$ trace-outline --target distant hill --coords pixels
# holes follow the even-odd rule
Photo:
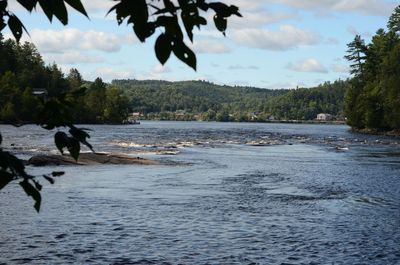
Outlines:
[[[218,85],[204,81],[184,81],[174,82],[151,80],[131,80],[113,80],[111,85],[122,90],[129,100],[129,106],[133,112],[141,112],[149,118],[166,119],[182,119],[189,120],[194,119],[227,121],[231,120],[236,121],[263,120],[273,117],[279,119],[295,119],[310,120],[315,118],[317,114],[322,112],[341,117],[343,112],[343,102],[347,81],[336,81],[332,83],[327,82],[315,88],[285,89],[279,89],[275,90],[250,87]]]

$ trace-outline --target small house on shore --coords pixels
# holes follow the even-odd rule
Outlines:
[[[334,116],[330,114],[326,113],[320,113],[318,114],[317,115],[316,120],[321,121],[332,121],[334,118]]]

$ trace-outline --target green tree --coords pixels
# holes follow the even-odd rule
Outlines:
[[[17,79],[14,73],[7,71],[4,75],[0,76],[0,119],[4,121],[15,123],[18,119],[17,109],[15,107],[18,103],[20,99],[21,93],[18,87]]]
[[[91,122],[103,122],[103,113],[106,106],[106,85],[100,77],[97,77],[94,82],[90,85],[84,100],[87,107],[87,109],[89,113]]]
[[[79,71],[75,68],[71,68],[68,74],[67,79],[69,83],[69,90],[74,90],[78,89],[83,85],[84,81],[82,76]]]
[[[354,48],[346,58],[353,63],[357,62],[353,72],[354,76],[346,95],[346,103],[345,110],[349,125],[357,129],[380,130],[396,130],[400,128],[400,92],[399,94],[400,81],[399,77],[400,71],[400,38],[398,32],[398,28],[400,9],[399,5],[394,11],[388,22],[388,31],[381,29],[378,30],[368,45],[361,45],[359,39],[348,45]],[[361,61],[356,51],[362,51],[363,56]],[[362,67],[357,66],[358,63]]]
[[[397,33],[400,31],[400,6],[397,6],[394,10],[388,21],[387,26],[387,27],[389,30],[394,32]]]
[[[20,116],[23,121],[31,121],[36,119],[35,115],[39,112],[41,104],[38,98],[33,95],[33,90],[29,87],[24,90],[24,91],[21,96],[21,100],[20,104],[21,108],[20,112]]]
[[[104,112],[104,120],[109,123],[114,123],[119,124],[128,117],[128,99],[126,96],[122,95],[122,91],[116,88],[111,87],[107,89],[106,94],[106,98]]]
[[[365,43],[365,42],[361,37],[360,35],[356,35],[353,41],[348,44],[347,47],[348,45],[347,55],[343,56],[349,61],[353,63],[349,66],[351,67],[350,73],[356,76],[359,76],[363,74],[363,67],[365,59],[365,53],[367,49]]]

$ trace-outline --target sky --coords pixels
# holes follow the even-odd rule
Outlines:
[[[212,19],[212,11],[204,14],[208,19],[208,25],[194,32],[194,42],[185,41],[197,54],[197,72],[172,56],[163,67],[157,60],[154,51],[155,36],[142,43],[136,38],[131,28],[125,24],[118,26],[114,13],[106,14],[114,2],[107,0],[82,0],[90,19],[70,9],[68,26],[63,26],[56,18],[51,24],[39,8],[31,14],[25,10],[14,0],[9,0],[9,7],[23,22],[30,35],[24,34],[23,41],[29,41],[35,44],[46,63],[56,62],[66,74],[72,68],[77,68],[86,80],[94,80],[97,76],[108,82],[114,79],[151,79],[176,81],[185,80],[204,80],[219,84],[256,87],[272,89],[304,87],[312,87],[324,82],[348,78],[348,62],[342,57],[346,54],[347,44],[352,41],[355,35],[360,34],[368,43],[378,28],[386,28],[387,21],[394,8],[399,4],[398,0],[280,0],[219,0],[229,5],[237,5],[243,17],[230,17],[225,37],[215,29]],[[4,36],[11,36],[8,30],[4,30]]]

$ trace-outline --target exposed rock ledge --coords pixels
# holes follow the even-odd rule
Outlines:
[[[59,165],[94,165],[103,164],[126,165],[131,165],[135,164],[146,165],[154,165],[161,164],[155,160],[151,160],[138,157],[131,157],[123,155],[117,154],[95,153],[81,153],[77,162],[69,155],[40,155],[34,156],[27,161],[28,165],[38,166]]]

